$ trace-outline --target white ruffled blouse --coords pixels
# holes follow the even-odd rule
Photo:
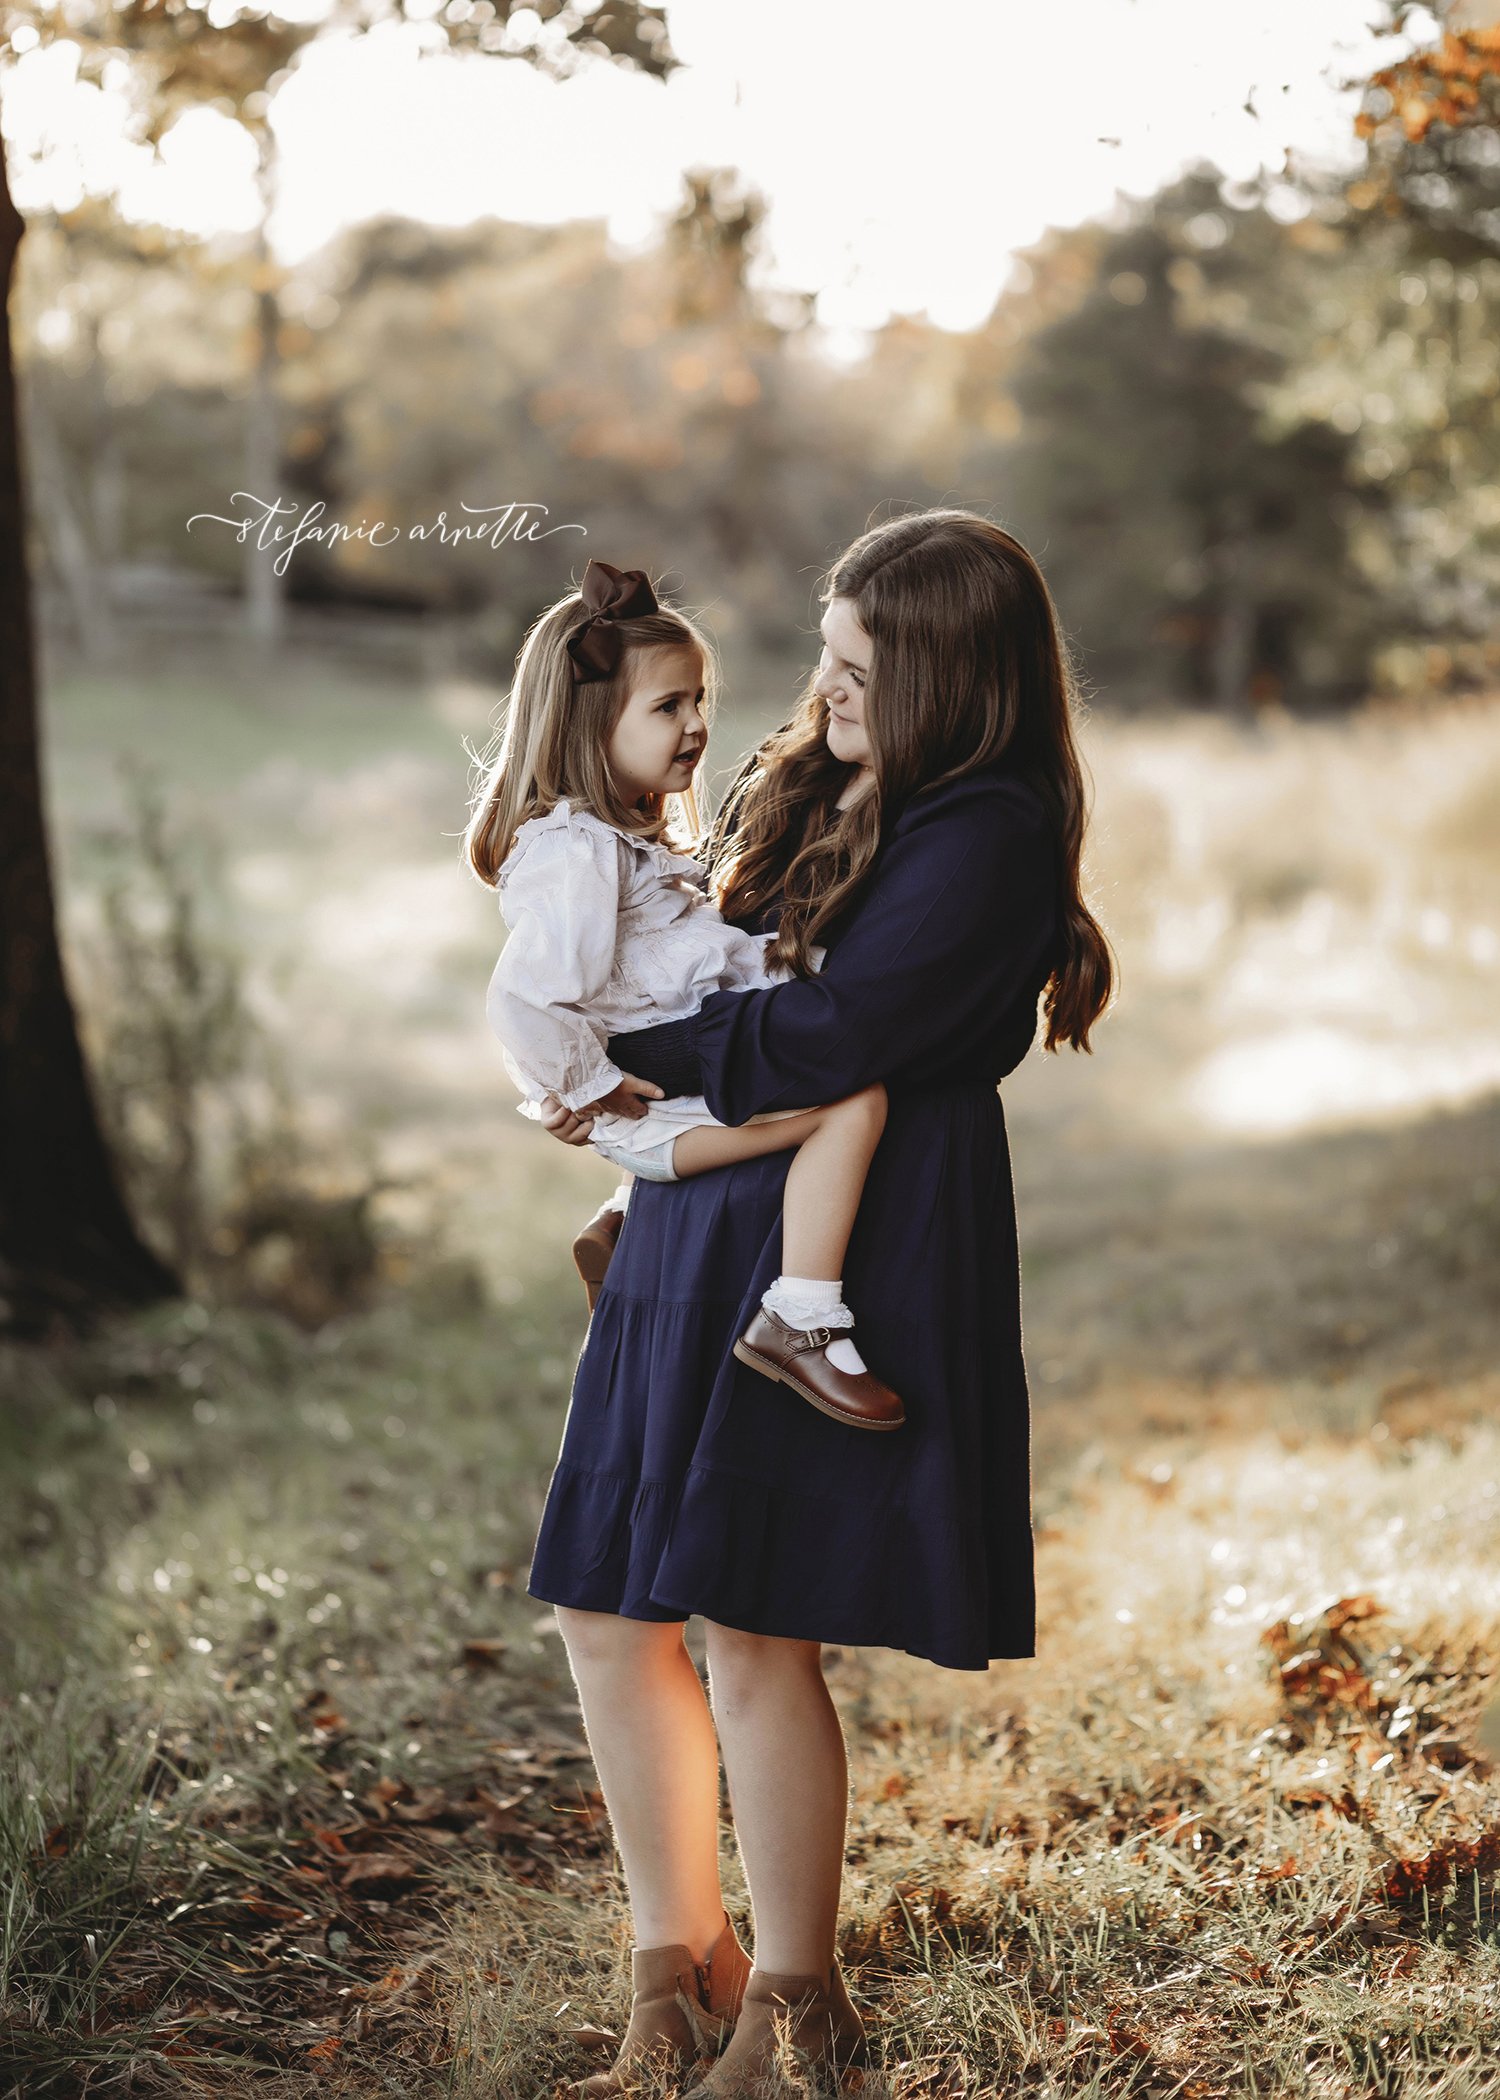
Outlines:
[[[507,1069],[529,1104],[550,1093],[574,1111],[611,1092],[623,1075],[605,1052],[610,1034],[687,1017],[715,990],[756,988],[770,982],[763,959],[770,936],[753,936],[725,922],[705,893],[706,872],[698,861],[619,829],[566,801],[520,827],[497,884],[502,918],[510,931],[485,995],[487,1019],[502,1045]]]

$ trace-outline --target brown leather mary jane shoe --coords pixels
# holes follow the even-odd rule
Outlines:
[[[638,2084],[685,2076],[722,2047],[733,2030],[751,1969],[751,1961],[726,1913],[724,1927],[704,1963],[697,1963],[685,1944],[632,1950],[632,2003],[629,2023],[613,2066],[571,2086],[575,2100],[610,2100],[633,2092]]]
[[[906,1420],[902,1399],[869,1372],[846,1373],[829,1362],[826,1348],[839,1335],[851,1335],[852,1329],[795,1329],[762,1306],[732,1350],[737,1360],[786,1385],[823,1413],[856,1428],[879,1431],[898,1429]]]

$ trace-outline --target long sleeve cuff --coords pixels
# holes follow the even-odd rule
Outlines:
[[[660,1086],[668,1097],[702,1093],[702,1072],[697,1043],[698,1016],[694,1013],[681,1020],[662,1023],[611,1037],[607,1046],[609,1057],[624,1070]]]
[[[612,1092],[619,1084],[623,1074],[614,1063],[606,1063],[596,1070],[583,1083],[564,1089],[553,1090],[564,1107],[575,1113]]]
[[[519,1111],[533,1120],[539,1120],[542,1101],[549,1092],[566,1108],[575,1113],[608,1094],[620,1083],[622,1075],[618,1068],[601,1055],[587,1070],[585,1079],[559,1085],[553,1082],[531,1062],[523,1067],[509,1047],[502,1043],[502,1058],[509,1077],[523,1097]],[[568,1069],[575,1074],[579,1071],[583,1058],[576,1056],[568,1059]]]

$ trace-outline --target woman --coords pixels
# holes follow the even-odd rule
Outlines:
[[[1084,1048],[1112,989],[1110,949],[1079,893],[1086,801],[1072,732],[1073,677],[1048,591],[1035,562],[1010,534],[970,513],[941,509],[885,523],[856,540],[826,579],[822,663],[794,717],[756,753],[732,791],[712,839],[715,885],[726,917],[778,931],[776,953],[802,974],[764,989],[712,995],[694,1018],[612,1040],[613,1061],[671,1093],[702,1092],[721,1121],[829,1101],[882,1081],[890,1102],[845,1271],[873,1356],[907,1404],[899,1434],[856,1439],[735,1358],[732,1345],[778,1268],[784,1154],[743,1162],[677,1183],[638,1183],[589,1331],[534,1553],[528,1592],[556,1605],[632,1902],[635,2002],[619,2060],[580,2090],[621,2093],[645,2054],[679,2065],[730,2036],[698,2092],[715,2100],[746,2090],[773,2057],[779,2020],[804,2056],[836,2068],[863,2060],[863,2034],[835,1958],[847,1791],[845,1742],[819,1663],[821,1642],[895,1647],[959,1670],[1035,1653],[1028,1419],[1010,1163],[998,1083],[1031,1047],[1042,997],[1048,1046]],[[755,1916],[753,1969],[723,1910],[717,1848],[719,1744]],[[692,1613],[704,1617],[713,1715],[682,1635]],[[547,1123],[566,1142],[586,1141],[587,1123],[556,1109]]]

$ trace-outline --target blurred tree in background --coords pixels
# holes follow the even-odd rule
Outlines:
[[[24,403],[34,573],[48,596],[62,603],[84,659],[102,664],[119,642],[116,585],[144,547],[177,551],[186,493],[218,486],[205,480],[204,461],[233,459],[242,441],[243,404],[225,385],[225,374],[237,368],[240,332],[239,272],[232,256],[166,228],[124,221],[110,201],[91,197],[66,214],[35,214],[27,224],[25,279],[45,287],[45,308],[31,316],[24,291],[17,303],[18,340],[25,374]],[[244,568],[231,557],[224,565],[224,581],[233,588]]]
[[[361,36],[404,19],[421,20],[457,55],[520,61],[560,80],[591,54],[659,79],[676,69],[662,9],[634,0],[594,0],[594,5],[555,0],[536,8],[514,0],[487,0],[484,9],[408,10],[404,0],[338,0],[316,21],[296,22],[263,11],[208,13],[199,5],[165,7],[142,0],[29,0],[24,8],[0,6],[0,26],[25,21],[44,43],[64,39],[77,49],[80,82],[123,84],[130,106],[132,136],[156,149],[183,115],[209,107],[242,128],[253,150],[258,212],[250,237],[214,244],[212,273],[222,306],[231,301],[240,321],[220,371],[233,372],[245,487],[265,498],[277,487],[288,442],[283,420],[296,387],[284,369],[284,354],[300,341],[297,316],[285,299],[291,274],[275,259],[267,235],[281,180],[272,108],[303,50],[321,38]],[[264,558],[251,535],[239,551],[248,638],[264,651],[279,638],[286,572]],[[97,208],[91,203],[65,215],[63,233],[75,268],[88,266],[87,246]],[[108,643],[100,622],[85,612],[80,633],[96,651]],[[72,546],[66,519],[54,500],[51,520]],[[41,419],[38,452],[46,462],[48,425]],[[79,565],[59,549],[59,564]]]
[[[1449,5],[1437,41],[1370,76],[1355,127],[1367,148],[1366,165],[1343,193],[1352,259],[1363,271],[1368,288],[1340,329],[1329,311],[1324,378],[1335,376],[1368,471],[1392,490],[1392,522],[1385,586],[1403,616],[1409,681],[1473,682],[1494,671],[1495,610],[1500,594],[1500,35],[1493,6]],[[1402,28],[1413,9],[1400,3],[1388,8],[1390,28]]]
[[[1377,209],[1400,219],[1419,236],[1424,250],[1460,265],[1500,255],[1500,23],[1464,22],[1469,8],[1449,5],[1437,42],[1371,74],[1354,128],[1368,146],[1367,165],[1350,191],[1350,202],[1360,211]],[[1401,31],[1415,11],[1409,0],[1387,0],[1388,28]]]
[[[1263,207],[1231,205],[1216,171],[1203,168],[1150,201],[1117,230],[1090,243],[1092,267],[1071,310],[1027,333],[1009,356],[1003,382],[1016,411],[1014,436],[981,440],[965,461],[964,481],[1003,486],[1020,532],[1037,548],[1099,688],[1128,698],[1172,697],[1233,711],[1260,701],[1349,701],[1366,690],[1377,605],[1354,555],[1360,512],[1379,496],[1352,481],[1348,438],[1316,415],[1272,418],[1278,388],[1306,350],[1305,314],[1331,242],[1315,219],[1283,225]]]

